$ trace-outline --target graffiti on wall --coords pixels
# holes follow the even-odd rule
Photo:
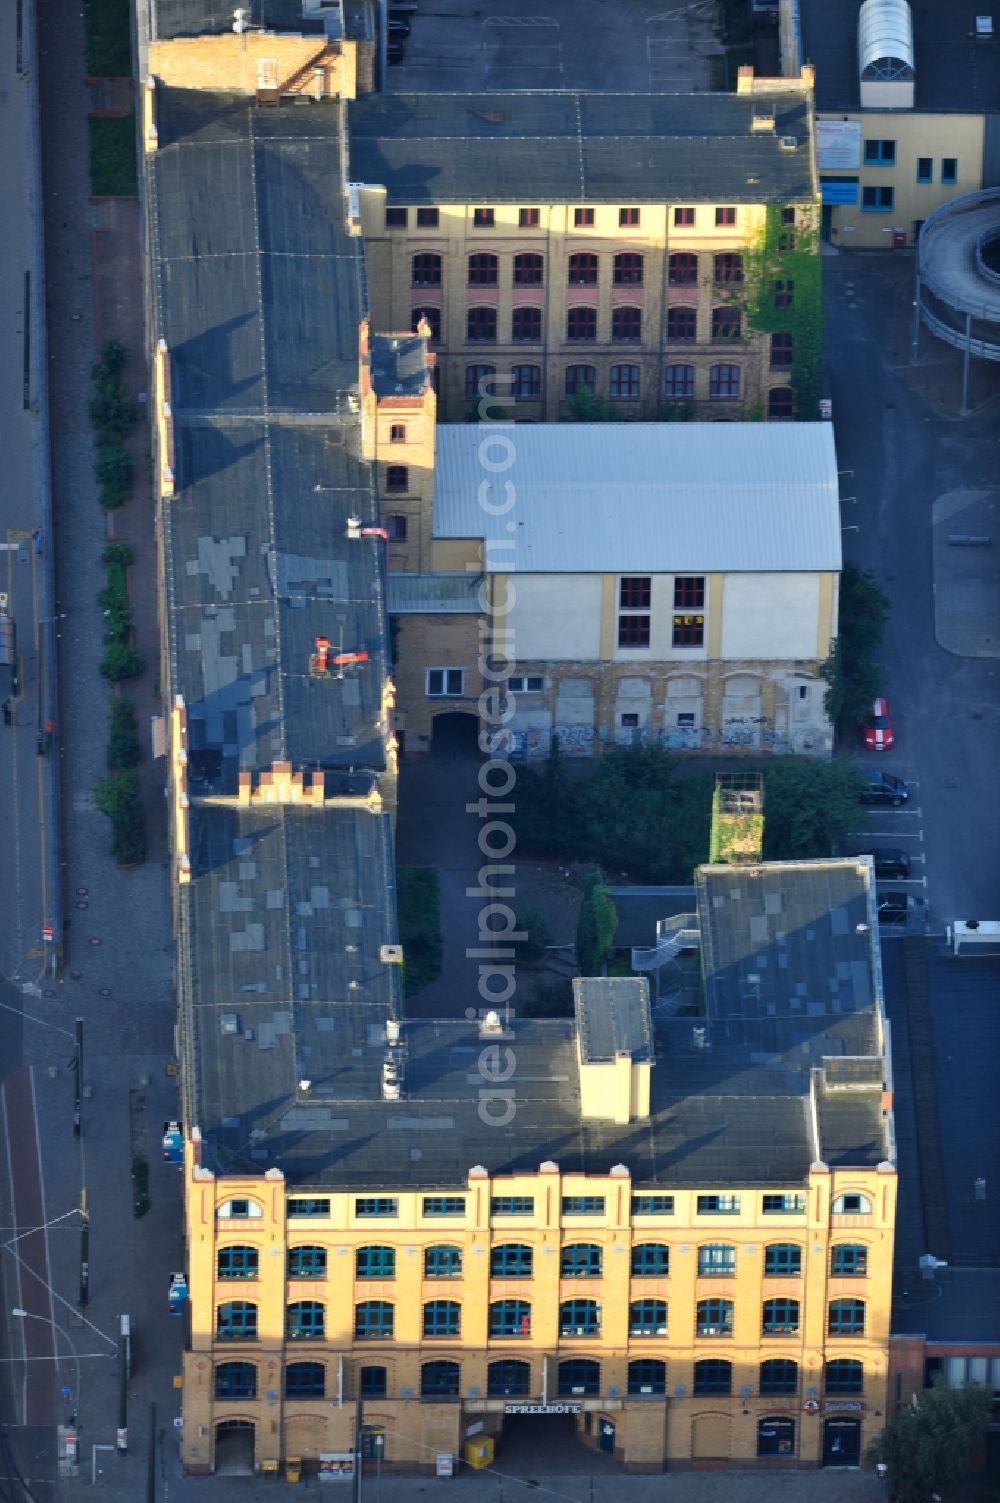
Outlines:
[[[592,752],[596,733],[592,725],[557,723],[553,729],[561,750],[569,754],[588,754]]]

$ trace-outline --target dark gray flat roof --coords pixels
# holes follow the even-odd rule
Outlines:
[[[387,187],[389,201],[396,204],[613,202],[617,203],[805,201],[815,196],[811,170],[809,103],[805,94],[783,91],[772,96],[603,94],[523,91],[518,93],[369,95],[350,104],[350,172],[354,181]],[[774,132],[752,132],[752,117],[774,112]],[[781,138],[796,138],[796,149],[783,149]]]
[[[374,334],[371,338],[371,376],[373,388],[378,396],[409,396],[421,394],[428,382],[427,343],[426,337],[416,334]]]
[[[977,42],[974,37],[974,15],[989,12],[990,7],[964,7],[935,0],[909,0],[913,29],[915,65],[915,109],[922,112],[993,113],[1000,98],[1000,52],[995,41]],[[857,111],[860,106],[857,36],[860,0],[800,0],[803,58],[816,66],[816,108],[822,111]]]
[[[1000,1267],[966,1269],[949,1267],[936,1270],[933,1279],[924,1280],[916,1270],[896,1278],[891,1316],[892,1335],[924,1335],[929,1343],[959,1344],[966,1348],[989,1343],[996,1349],[1000,1344]]]
[[[644,977],[578,977],[573,984],[576,1023],[579,1034],[582,1059],[585,1064],[612,1062],[618,1054],[629,1054],[634,1061],[650,1059],[652,1051],[648,984]]]
[[[157,38],[168,39],[173,37],[232,32],[236,0],[156,0],[154,11]],[[244,7],[253,25],[262,29],[295,34],[323,33],[322,23],[303,20],[302,0],[244,0]]]
[[[630,949],[634,947],[653,947],[657,942],[657,926],[660,920],[682,914],[693,913],[695,908],[695,890],[693,885],[684,887],[624,886],[612,886],[607,889],[619,916],[613,943],[616,949]]]

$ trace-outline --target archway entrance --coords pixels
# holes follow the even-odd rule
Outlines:
[[[860,1463],[861,1441],[861,1423],[859,1419],[844,1417],[835,1417],[824,1420],[823,1451],[822,1463],[824,1467],[858,1467]]]
[[[216,1428],[215,1459],[215,1475],[252,1475],[254,1471],[255,1447],[255,1426],[253,1422],[242,1420],[228,1420],[219,1423]]]
[[[463,712],[446,712],[434,717],[432,726],[431,755],[438,760],[479,759],[480,754],[478,746],[479,720],[475,714]]]

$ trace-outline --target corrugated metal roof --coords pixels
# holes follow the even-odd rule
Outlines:
[[[437,430],[434,529],[437,538],[485,537],[489,572],[802,572],[840,570],[841,540],[836,458],[831,424],[703,423],[567,424],[440,425]],[[499,509],[513,493],[511,507],[493,516],[479,503],[482,482],[493,482],[485,499]]]
[[[479,573],[453,573],[421,574],[398,572],[390,572],[388,576],[387,607],[390,614],[418,613],[423,614],[480,614],[483,608],[478,596],[483,576]]]
[[[908,0],[864,0],[858,15],[858,51],[859,69],[863,77],[872,69],[872,77],[913,77],[914,52],[912,20]]]

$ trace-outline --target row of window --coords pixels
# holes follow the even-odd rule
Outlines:
[[[511,310],[510,343],[543,343],[543,311],[540,306],[518,305]],[[476,305],[466,311],[466,343],[498,343],[499,311],[494,306]],[[566,343],[598,342],[598,309],[591,305],[574,305],[566,311]],[[611,312],[611,343],[642,343],[643,311],[638,306],[618,305]],[[743,339],[743,312],[733,304],[721,304],[711,309],[710,337],[714,343]],[[670,342],[696,343],[698,310],[693,305],[674,305],[667,309],[666,337]],[[440,339],[440,309],[420,309],[413,312],[413,328],[423,317],[430,324],[432,339]],[[776,285],[775,307],[788,308],[793,300],[793,282],[787,280]]]
[[[872,138],[864,141],[864,165],[895,165],[897,157],[896,139]],[[942,184],[955,184],[958,179],[958,159],[953,157],[942,157],[940,169],[940,180]],[[920,183],[933,183],[933,167],[934,159],[930,157],[917,157],[916,162],[916,181]]]
[[[409,209],[404,206],[387,206],[385,210],[385,228],[390,229],[406,229],[409,225]],[[695,228],[698,211],[695,206],[675,206],[673,210],[673,225],[678,228]],[[440,221],[440,210],[435,207],[416,207],[414,224],[419,228],[438,228]],[[494,207],[476,207],[473,211],[473,227],[477,229],[492,229],[496,227],[496,211]],[[636,206],[623,206],[618,209],[618,225],[624,228],[638,228],[641,224],[641,209]],[[540,207],[519,207],[518,212],[518,227],[523,229],[540,228]],[[576,207],[573,212],[573,226],[578,229],[595,228],[596,214],[594,207]],[[714,211],[714,223],[716,227],[730,227],[736,224],[736,206],[715,206]],[[795,222],[795,208],[785,208],[783,212],[783,222],[790,225]]]
[[[509,372],[498,375],[495,367],[488,364],[476,364],[465,367],[464,389],[466,398],[472,402],[488,394],[505,399],[538,400],[542,393],[542,366],[527,364],[515,364]],[[663,369],[662,394],[667,400],[693,399],[696,391],[696,367],[688,364],[671,364]],[[611,366],[609,373],[608,395],[617,400],[638,399],[641,394],[641,366],[624,364]],[[589,365],[570,365],[564,371],[564,395],[571,398],[585,388],[594,394],[597,386],[597,369]],[[771,369],[788,369],[793,364],[793,336],[789,333],[771,334]],[[387,478],[388,489],[407,489],[407,467],[390,467],[401,481]],[[720,368],[713,367],[715,378],[710,374],[710,391],[717,397],[724,383],[718,375]],[[786,398],[774,399],[778,411],[771,415],[781,415]]]
[[[508,1243],[494,1246],[490,1251],[490,1277],[506,1279],[534,1278],[535,1249],[530,1244]],[[602,1277],[604,1250],[599,1244],[580,1243],[566,1245],[560,1250],[559,1277]],[[221,1280],[250,1280],[258,1278],[260,1259],[258,1248],[234,1244],[218,1250],[217,1277]],[[361,1246],[355,1250],[355,1277],[360,1280],[373,1279],[390,1280],[396,1277],[397,1250],[390,1245]],[[286,1273],[289,1279],[326,1279],[329,1253],[324,1246],[308,1245],[289,1248]],[[635,1277],[667,1277],[670,1273],[670,1248],[665,1243],[638,1243],[631,1248],[630,1274]],[[697,1269],[699,1277],[736,1277],[737,1249],[733,1244],[705,1244],[697,1248]],[[423,1274],[425,1278],[460,1278],[463,1272],[463,1249],[456,1245],[435,1245],[424,1249]],[[768,1277],[800,1277],[802,1270],[802,1248],[797,1244],[775,1243],[764,1248],[764,1275]],[[863,1244],[837,1243],[831,1248],[830,1271],[832,1277],[865,1277],[868,1271],[868,1250]]]
[[[500,257],[490,252],[474,252],[466,260],[467,285],[474,287],[497,287],[500,280]],[[421,288],[438,288],[443,282],[443,257],[435,252],[418,252],[411,258],[411,286]],[[513,287],[540,287],[544,285],[544,257],[539,253],[521,252],[513,256],[511,272]],[[567,286],[599,286],[600,258],[593,252],[576,252],[567,257]],[[644,281],[644,255],[629,251],[616,253],[612,259],[612,283],[616,286],[642,286]],[[694,286],[699,282],[700,257],[695,252],[675,252],[667,257],[668,283],[672,286]],[[738,285],[744,281],[744,256],[738,252],[721,252],[711,256],[712,280],[718,286]],[[778,243],[780,252],[794,249],[794,237],[786,234]]]
[[[527,1397],[533,1393],[532,1367],[527,1361],[504,1359],[487,1364],[487,1395],[493,1397]],[[601,1364],[593,1359],[566,1359],[557,1364],[556,1390],[559,1397],[601,1394]],[[254,1399],[258,1393],[258,1372],[255,1364],[248,1362],[223,1362],[215,1368],[215,1396],[219,1399]],[[321,1399],[327,1397],[325,1365],[320,1362],[296,1362],[285,1365],[285,1396],[289,1399]],[[800,1368],[793,1359],[770,1359],[758,1364],[758,1393],[764,1397],[797,1395],[800,1385]],[[457,1397],[461,1395],[461,1364],[453,1360],[436,1360],[421,1364],[420,1391],[421,1397]],[[665,1395],[667,1390],[667,1363],[661,1359],[643,1358],[630,1360],[627,1370],[627,1393],[635,1397]],[[705,1359],[694,1364],[693,1395],[730,1395],[733,1391],[733,1364],[720,1359]],[[854,1359],[836,1359],[825,1364],[824,1391],[827,1396],[859,1394],[865,1389],[863,1363]],[[383,1366],[362,1366],[358,1372],[358,1391],[361,1398],[384,1398],[388,1396],[388,1369]]]
[[[530,1338],[532,1331],[532,1306],[525,1300],[507,1299],[491,1302],[488,1312],[488,1336],[500,1338]],[[600,1336],[603,1323],[600,1302],[585,1297],[560,1302],[557,1331],[561,1338]],[[221,1340],[257,1340],[257,1305],[246,1300],[223,1301],[217,1308],[216,1336]],[[394,1338],[395,1307],[390,1301],[370,1300],[355,1305],[354,1337],[355,1341]],[[316,1300],[290,1302],[286,1309],[285,1336],[290,1340],[325,1339],[325,1305]],[[426,1339],[460,1337],[462,1305],[457,1301],[441,1299],[424,1303],[422,1313],[422,1334]],[[695,1334],[699,1337],[730,1337],[734,1330],[734,1302],[715,1297],[696,1302]],[[629,1306],[629,1336],[665,1336],[667,1332],[667,1303],[654,1297],[635,1300]],[[841,1298],[829,1302],[827,1328],[828,1336],[864,1336],[866,1305],[861,1299]],[[779,1335],[798,1333],[800,1322],[800,1301],[784,1297],[763,1301],[762,1334]]]
[[[734,1193],[705,1193],[696,1196],[697,1215],[736,1214],[741,1213],[742,1197]],[[394,1218],[398,1216],[399,1202],[395,1196],[355,1197],[354,1218]],[[659,1193],[637,1193],[631,1196],[631,1215],[673,1215],[674,1195]],[[422,1197],[421,1212],[423,1216],[465,1216],[467,1199],[462,1195],[439,1195]],[[805,1195],[801,1193],[768,1193],[761,1197],[761,1214],[802,1214],[805,1210]],[[491,1216],[534,1215],[535,1201],[533,1195],[498,1195],[490,1198]],[[566,1195],[561,1198],[561,1215],[605,1215],[606,1197],[596,1195]],[[290,1219],[309,1217],[329,1217],[332,1203],[328,1197],[292,1197],[287,1202],[287,1214]],[[219,1219],[261,1218],[262,1206],[248,1198],[232,1198],[220,1204],[216,1213]],[[838,1195],[831,1208],[834,1214],[871,1214],[872,1204],[867,1196],[855,1192]]]

